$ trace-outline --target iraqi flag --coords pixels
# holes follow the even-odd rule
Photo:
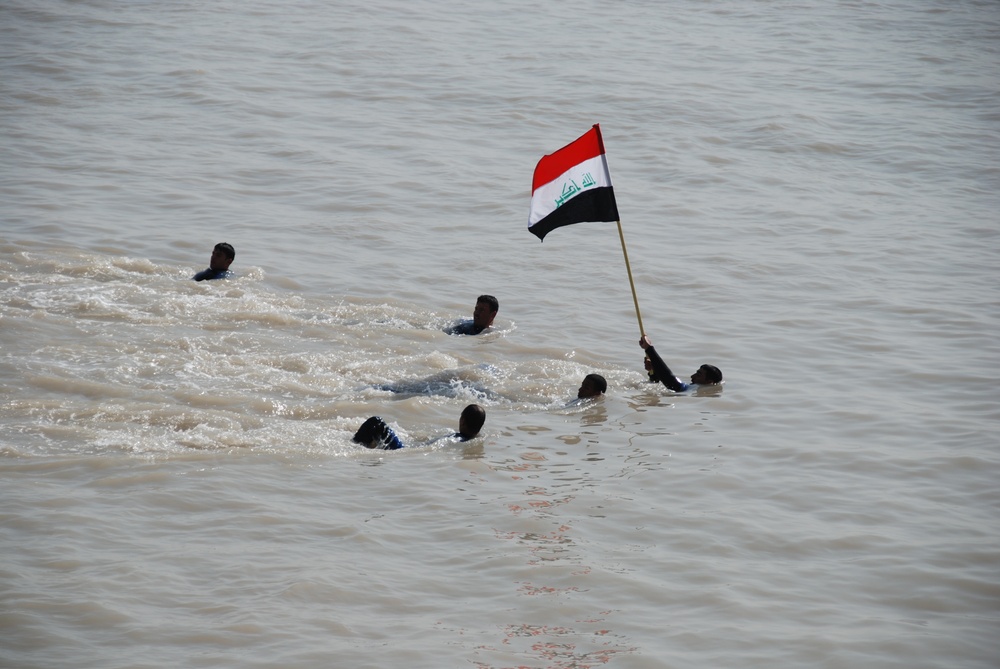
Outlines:
[[[573,142],[551,154],[545,156],[538,162],[533,175],[532,193],[528,229],[542,240],[551,231],[556,228],[581,222],[603,222],[618,221],[619,217],[599,125],[595,124],[588,132]]]

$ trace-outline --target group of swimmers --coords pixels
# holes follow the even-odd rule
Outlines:
[[[723,376],[719,368],[705,363],[690,377],[690,384],[678,379],[655,349],[649,337],[643,334],[638,343],[645,353],[644,363],[650,382],[661,382],[671,391],[684,392],[696,386],[717,385],[723,383]],[[353,436],[353,441],[369,448],[395,450],[405,447],[397,435],[379,416],[370,416]],[[499,309],[498,299],[491,295],[482,295],[477,298],[472,320],[462,322],[447,330],[448,334],[459,335],[477,335],[491,327]],[[209,267],[192,277],[196,281],[230,278],[234,275],[229,268],[235,258],[235,248],[230,244],[224,242],[215,245],[212,253]],[[450,438],[460,441],[467,441],[476,437],[485,423],[486,412],[479,404],[469,404],[462,412],[459,423],[459,431],[435,440]],[[599,374],[591,373],[585,377],[577,393],[577,399],[588,399],[602,396],[607,390],[607,380]]]

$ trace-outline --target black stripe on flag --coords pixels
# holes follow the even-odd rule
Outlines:
[[[620,220],[612,187],[599,187],[586,190],[573,198],[530,227],[529,231],[534,234],[541,240],[550,232],[556,228],[581,222],[607,222]]]

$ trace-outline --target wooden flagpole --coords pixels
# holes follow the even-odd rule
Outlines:
[[[643,325],[640,312],[635,288],[629,261],[624,238],[622,226],[619,219],[617,223],[626,267],[633,298],[637,318],[641,336],[645,336]]]

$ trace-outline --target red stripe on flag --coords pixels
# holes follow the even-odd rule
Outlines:
[[[555,179],[576,165],[604,153],[603,141],[600,132],[599,124],[595,124],[592,129],[576,140],[552,153],[544,156],[538,163],[533,174],[532,192]]]

